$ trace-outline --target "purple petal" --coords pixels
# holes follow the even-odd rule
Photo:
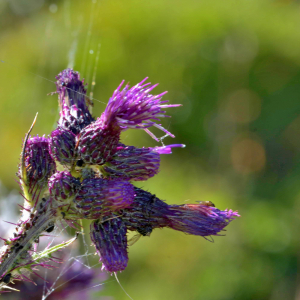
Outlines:
[[[157,85],[148,86],[150,83],[142,85],[147,79],[146,77],[144,80],[130,88],[128,84],[121,91],[121,87],[124,82],[123,80],[121,84],[114,92],[107,105],[105,112],[102,114],[101,119],[104,124],[116,123],[120,128],[120,130],[125,130],[129,128],[144,129],[155,126],[172,136],[168,131],[161,126],[151,120],[158,120],[162,117],[166,117],[165,113],[162,109],[170,107],[182,106],[178,104],[166,105],[161,104],[169,101],[161,101],[161,98],[166,92],[156,95],[151,95],[150,93]]]

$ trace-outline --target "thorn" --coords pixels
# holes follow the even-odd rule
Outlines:
[[[18,180],[15,178],[14,177],[14,181],[21,186],[20,180]]]
[[[23,182],[26,181],[27,177],[25,165],[25,157],[24,159],[26,145],[30,134],[32,130],[34,125],[35,125],[38,113],[37,113],[31,126],[25,137],[25,138],[22,151],[21,154],[21,168],[22,178]]]
[[[47,237],[53,237],[54,238],[59,236],[53,235],[41,234],[40,237],[46,236]]]
[[[52,270],[52,268],[58,268],[58,267],[51,265],[46,264],[42,263],[44,264],[40,264],[40,266],[45,268],[48,269]]]
[[[51,254],[51,258],[53,258],[57,260],[61,261],[64,260],[58,257],[56,257],[52,255]]]
[[[22,209],[28,211],[26,212],[30,212],[30,210],[19,204],[17,205],[20,206]]]
[[[43,280],[47,283],[50,283],[48,281],[37,273],[32,270],[31,270],[34,275],[35,273],[35,275]]]
[[[37,286],[37,285],[34,281],[27,277],[23,274],[20,275],[28,281],[31,282],[35,285]]]
[[[12,288],[13,287],[5,286],[5,288],[10,289],[10,290],[20,292],[20,290]],[[1,291],[1,293],[4,292],[9,292],[7,291]]]
[[[19,226],[18,225],[18,224],[7,221],[3,221],[5,220],[2,221],[13,225]]]
[[[51,96],[57,94],[58,92],[56,90],[55,92],[51,92],[47,94],[47,96]]]
[[[77,222],[76,221],[72,221],[73,224],[75,224],[81,228],[85,228]],[[77,229],[77,228],[76,227],[76,229]]]

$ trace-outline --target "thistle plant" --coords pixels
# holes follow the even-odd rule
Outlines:
[[[146,82],[147,78],[132,87],[122,82],[109,100],[106,109],[99,118],[95,119],[90,112],[91,102],[86,96],[86,88],[78,73],[68,68],[56,77],[56,83],[60,113],[60,117],[55,130],[48,136],[32,136],[33,123],[24,140],[17,174],[24,199],[21,216],[13,236],[5,241],[0,253],[0,289],[7,288],[9,283],[16,280],[31,281],[30,274],[35,273],[37,267],[51,268],[53,263],[59,262],[52,254],[56,251],[68,246],[73,240],[36,252],[36,246],[40,237],[50,232],[62,223],[78,229],[78,222],[83,219],[91,219],[90,232],[91,240],[100,258],[103,268],[109,272],[123,271],[128,263],[128,246],[133,242],[127,239],[127,231],[134,231],[141,236],[149,236],[155,228],[167,227],[185,233],[204,237],[218,235],[239,214],[230,210],[218,210],[210,201],[181,205],[170,205],[149,192],[134,186],[134,181],[144,181],[159,173],[160,155],[171,154],[173,148],[183,148],[184,144],[175,144],[146,148],[137,148],[133,146],[124,145],[120,140],[120,134],[128,129],[143,129],[152,137],[158,141],[148,128],[155,127],[171,137],[175,137],[157,122],[162,118],[167,117],[165,109],[181,106],[177,104],[170,104],[161,98],[166,92],[156,95],[151,93],[156,86]]]

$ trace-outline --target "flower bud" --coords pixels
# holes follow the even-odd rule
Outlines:
[[[53,158],[63,165],[70,166],[72,163],[74,155],[75,143],[75,135],[70,131],[65,129],[59,128],[55,130],[51,133],[51,135],[49,145],[49,151]]]
[[[210,202],[196,204],[174,205],[169,205],[159,199],[154,195],[139,188],[135,188],[136,197],[132,205],[122,211],[122,218],[128,229],[137,231],[143,235],[148,235],[151,233],[152,229],[164,227],[168,227],[189,234],[204,236],[217,235],[233,220],[239,216],[238,213],[231,210],[226,210],[222,211],[210,205]]]
[[[200,203],[198,204],[171,205],[169,207],[168,217],[169,221],[167,226],[173,229],[189,234],[202,236],[219,235],[219,232],[223,230],[229,223],[237,217],[239,217],[238,213],[231,210],[227,210],[222,211],[212,206],[208,206],[205,204]]]
[[[109,180],[98,178],[89,178],[82,181],[80,189],[77,194],[74,200],[75,205],[79,213],[90,219],[97,219],[104,215],[111,214],[111,212],[117,211],[123,208],[130,206],[134,199],[135,194],[133,185],[126,181],[116,180]]]
[[[72,131],[75,135],[79,133],[81,129],[93,122],[94,120],[89,110],[88,104],[92,102],[87,101],[86,94],[86,90],[82,80],[81,82],[79,73],[74,71],[71,69],[64,69],[56,78],[57,93],[59,94],[60,118],[58,123],[61,128],[64,128]]]
[[[168,221],[167,217],[168,209],[168,204],[158,198],[154,195],[142,189],[134,187],[136,196],[133,204],[127,208],[121,211],[122,215],[122,219],[126,225],[129,230],[136,231],[143,235],[150,235],[153,229],[158,228],[162,228],[168,225]]]
[[[24,195],[29,199],[26,200],[33,200],[37,197],[39,197],[42,190],[47,187],[47,182],[49,177],[54,173],[55,169],[55,163],[51,156],[49,152],[49,140],[45,136],[41,137],[37,136],[33,136],[28,139],[26,143],[23,156],[25,171],[25,176],[22,175],[24,171],[21,171],[22,161],[20,165],[19,172],[19,176],[22,181],[24,191],[28,191],[28,195]]]
[[[59,95],[59,101],[60,109],[62,110],[64,106],[70,107],[74,105],[79,109],[85,114],[90,114],[88,107],[86,99],[86,91],[84,83],[84,80],[80,81],[80,76],[78,72],[76,72],[69,68],[64,70],[56,77],[57,81],[56,84],[57,88],[57,92]]]
[[[124,180],[130,180],[141,181],[146,180],[152,177],[158,173],[160,164],[160,155],[155,151],[150,148],[136,148],[133,146],[126,146],[122,145],[124,146],[119,146],[117,152],[113,155],[112,159],[103,166],[104,173],[107,177],[112,178],[121,178]]]
[[[85,164],[94,164],[101,165],[110,159],[116,148],[119,142],[120,135],[120,131],[114,131],[112,128],[110,129],[103,128],[103,124],[98,120],[82,129],[77,138],[77,152],[78,158],[83,160]]]
[[[90,228],[90,236],[93,243],[96,248],[104,267],[107,271],[112,272],[123,271],[126,267],[128,262],[127,245],[126,227],[124,223],[121,218],[116,216],[112,216],[111,218],[107,218],[104,220],[97,220],[92,222]]]
[[[80,187],[80,180],[78,179],[73,177],[70,173],[66,171],[62,172],[58,171],[49,178],[48,184],[50,196],[54,199],[60,202],[64,202],[67,199],[73,198]]]
[[[60,118],[58,122],[58,126],[64,129],[69,130],[75,135],[79,134],[82,129],[92,123],[94,120],[90,115],[89,113],[85,112],[80,108],[79,109],[76,105],[72,105],[71,107],[64,105],[60,113]]]

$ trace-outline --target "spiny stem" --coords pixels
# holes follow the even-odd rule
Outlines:
[[[55,223],[55,219],[51,210],[47,210],[43,212],[38,212],[36,215],[32,214],[30,218],[25,222],[20,225],[21,226],[16,227],[15,238],[7,241],[6,247],[0,255],[0,276],[3,280],[3,277],[10,273],[13,275],[15,273],[32,259],[28,251],[31,249],[32,245],[37,238],[50,226]],[[0,289],[6,283],[1,281],[0,285]]]

